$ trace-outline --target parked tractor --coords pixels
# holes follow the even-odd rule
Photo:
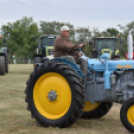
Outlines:
[[[134,115],[133,117],[134,111],[134,60],[108,60],[110,56],[108,53],[104,53],[98,58],[87,58],[82,52],[82,58],[87,61],[88,65],[88,74],[84,76],[78,64],[76,64],[69,60],[61,57],[52,59],[47,61],[43,63],[39,63],[37,68],[31,73],[30,77],[27,82],[27,86],[25,90],[26,96],[25,100],[28,106],[27,107],[31,112],[32,117],[36,119],[38,123],[41,123],[45,127],[49,126],[62,128],[67,127],[71,125],[76,122],[79,117],[90,118],[100,118],[108,113],[114,102],[122,104],[120,111],[120,117],[121,121],[125,128],[134,133]]]
[[[48,35],[49,36],[43,35],[39,37],[38,40],[38,47],[35,51],[34,56],[34,63],[36,66],[36,63],[42,63],[44,59],[46,59],[47,56],[53,55],[53,47],[56,36]]]
[[[115,37],[96,37],[92,39],[91,39],[89,43],[91,45],[89,46],[94,45],[94,48],[92,53],[92,57],[95,58],[99,58],[102,54],[107,53],[108,53],[110,57],[108,58],[110,59],[117,60],[115,59],[120,59],[119,47],[121,44],[121,40],[119,38]]]
[[[4,43],[5,47],[0,46],[0,75],[6,75],[4,74],[8,73],[8,50],[6,42],[6,39],[3,39],[0,35],[0,39],[2,39]]]

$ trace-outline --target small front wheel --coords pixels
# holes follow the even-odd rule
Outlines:
[[[134,97],[133,97],[129,99],[125,102],[123,104],[120,110],[120,117],[121,121],[125,128],[129,130],[130,132],[134,132]]]

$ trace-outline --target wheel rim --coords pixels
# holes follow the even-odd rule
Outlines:
[[[129,122],[134,126],[134,105],[133,105],[128,109],[127,113],[127,117]]]
[[[93,104],[90,102],[85,102],[85,106],[83,110],[84,112],[88,112],[93,110],[97,108],[100,104],[101,103],[96,102]]]
[[[53,120],[61,118],[62,116],[66,114],[69,109],[71,102],[71,98],[72,98],[71,94],[71,90],[69,85],[66,79],[57,73],[51,72],[45,74],[38,79],[34,87],[33,91],[33,95],[34,103],[39,113],[48,119],[52,119]]]

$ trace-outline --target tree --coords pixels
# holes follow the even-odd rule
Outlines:
[[[92,34],[91,36],[92,32],[88,29],[90,28],[85,28],[82,27],[78,28],[75,30],[76,34],[75,32],[76,36],[76,43],[78,44],[83,43],[87,43],[87,44],[90,42],[88,41],[92,38]],[[91,51],[91,47],[88,46],[90,45],[87,45],[83,50],[83,51],[88,57],[90,55]]]
[[[7,25],[3,25],[1,29],[3,37],[8,39],[7,40],[8,47],[10,51],[9,51],[11,55],[11,60],[12,58],[12,56],[14,52],[18,49],[18,45],[17,40],[18,40],[16,36],[18,35],[18,31],[19,33],[17,26],[18,28],[19,22],[18,20],[17,22],[12,24],[9,22],[8,21]]]
[[[36,48],[37,44],[38,43],[31,39],[35,36],[38,36],[38,28],[37,23],[34,23],[32,18],[23,17],[21,20],[17,20],[16,22],[12,23],[8,23],[7,25],[3,25],[1,29],[3,34],[3,36],[7,38],[7,43],[10,45],[8,46],[10,51],[11,51],[11,58],[14,52],[21,54],[19,55],[25,55],[25,60],[27,63],[27,58],[28,54],[32,52],[32,51]]]
[[[78,43],[88,42],[91,37],[91,30],[90,32],[89,28],[85,28],[82,27],[78,28],[74,31],[76,31],[75,35],[76,33],[76,39]]]
[[[120,37],[119,37],[122,41],[122,45],[123,43],[122,48],[126,49],[125,50],[126,53],[127,51],[127,38],[129,31],[133,30],[132,31],[133,41],[134,39],[134,21],[133,21],[129,23],[124,26],[120,25],[121,24],[118,25],[120,29],[122,32],[120,33]],[[123,54],[124,54],[124,53],[123,52]]]
[[[28,18],[24,17],[21,21],[20,19],[21,24],[20,26],[21,32],[21,34],[20,32],[22,38],[21,39],[20,46],[24,46],[20,48],[22,49],[19,50],[22,55],[25,55],[25,59],[27,63],[27,55],[32,52],[33,54],[33,52],[37,46],[37,41],[36,43],[33,39],[33,37],[38,36],[38,28],[37,23],[34,23],[32,18]]]
[[[98,28],[93,27],[92,32],[92,38],[95,37],[102,37],[102,33],[100,32]]]
[[[117,37],[119,35],[119,31],[115,28],[107,28],[106,31],[101,32],[103,33],[103,36],[108,37]]]
[[[118,25],[120,29],[122,32],[122,37],[125,38],[126,41],[129,31],[133,30],[132,31],[133,39],[134,41],[134,21],[133,21],[129,23],[124,26],[120,25]]]

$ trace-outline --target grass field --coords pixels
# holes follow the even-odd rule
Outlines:
[[[26,87],[26,82],[29,77],[29,74],[33,71],[33,67],[32,65],[20,64],[10,64],[9,67],[9,73],[4,76],[0,76],[0,134],[129,134],[129,133],[120,122],[120,104],[115,104],[112,108],[109,113],[100,119],[94,120],[88,120],[80,119],[74,124],[68,128],[66,128],[62,129],[49,127],[47,128],[42,127],[36,123],[35,119],[32,119],[31,116],[30,112],[26,110],[27,105],[25,102],[25,96],[24,91]]]

